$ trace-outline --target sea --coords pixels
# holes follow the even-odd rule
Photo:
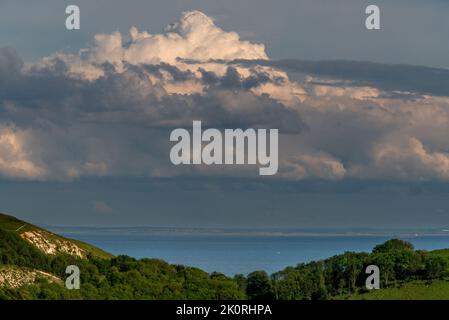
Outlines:
[[[170,263],[197,267],[208,272],[218,272],[231,276],[238,274],[247,274],[256,270],[263,270],[270,274],[290,266],[294,266],[300,263],[323,259],[348,251],[363,252],[371,252],[373,247],[389,239],[396,238],[408,241],[414,245],[415,249],[426,250],[449,248],[449,230],[354,230],[310,229],[304,230],[268,229],[236,229],[197,229],[175,228],[94,228],[72,227],[56,227],[46,226],[49,230],[67,237],[83,241],[96,246],[115,255],[126,255],[138,258],[155,258],[164,260]]]

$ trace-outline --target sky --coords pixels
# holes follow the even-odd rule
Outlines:
[[[217,0],[132,0],[124,2],[120,0],[99,0],[94,2],[87,0],[67,1],[53,0],[29,1],[1,0],[0,5],[0,37],[3,45],[14,46],[26,59],[34,59],[60,51],[76,51],[92,42],[93,36],[98,33],[108,33],[118,30],[126,33],[132,25],[155,34],[161,32],[166,25],[177,20],[183,11],[199,10],[214,18],[223,29],[237,32],[245,39],[266,44],[268,55],[274,59],[291,58],[314,59],[339,59],[372,61],[388,63],[402,63],[449,68],[449,48],[447,44],[449,3],[444,0],[397,0],[393,1],[385,0],[368,1],[364,0],[283,0],[279,1],[265,0],[230,0],[225,2]],[[64,27],[65,15],[65,7],[70,4],[78,4],[82,12],[82,29],[77,32],[67,32]],[[382,29],[378,32],[368,32],[363,28],[365,18],[364,11],[368,4],[377,4],[381,9],[381,19]]]
[[[0,1],[0,210],[38,224],[61,226],[290,227],[449,228],[449,42],[448,2],[444,1],[376,1],[381,10],[381,30],[369,31],[365,28],[365,7],[372,2],[352,0],[319,1],[139,1],[72,1],[81,9],[81,30],[65,30],[65,2],[44,0],[39,2]],[[191,128],[193,120],[201,120],[207,128],[263,128],[279,130],[279,172],[273,177],[258,176],[255,166],[174,166],[170,161],[170,133],[175,127]]]

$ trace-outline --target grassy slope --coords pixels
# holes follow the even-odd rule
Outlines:
[[[449,249],[440,249],[436,250],[430,251],[431,254],[439,256],[444,258],[448,260],[449,260]]]
[[[96,247],[86,243],[76,240],[65,238],[61,236],[52,233],[48,231],[31,224],[27,223],[16,218],[15,217],[3,214],[0,214],[0,229],[1,229],[13,232],[20,233],[27,231],[44,231],[49,233],[50,237],[57,239],[69,241],[75,244],[79,247],[83,249],[88,253],[99,258],[108,259],[112,257],[112,255]]]
[[[333,298],[338,300],[342,299],[355,300],[449,300],[449,279],[445,279],[443,280],[436,280],[431,282],[431,283],[423,281],[413,281],[398,285],[396,287],[386,288],[378,290],[373,290],[367,293],[338,296]],[[430,254],[442,257],[449,260],[449,249],[439,249],[437,250],[429,251]]]
[[[367,293],[336,297],[336,299],[363,300],[449,300],[449,280],[436,280],[430,283],[419,281],[415,281],[407,283],[397,287],[388,288],[377,290],[373,290]]]

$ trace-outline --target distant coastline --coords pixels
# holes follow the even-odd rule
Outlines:
[[[63,226],[40,225],[43,227],[57,233],[74,234],[91,233],[91,232],[108,234],[127,233],[137,234],[168,235],[200,235],[205,236],[209,235],[220,236],[262,236],[267,237],[271,236],[276,237],[302,237],[352,237],[356,236],[367,237],[377,237],[381,236],[390,237],[408,237],[431,236],[449,236],[449,229],[441,228],[393,228],[389,229],[385,228],[307,228],[200,228],[178,227],[107,227]]]
[[[355,252],[370,252],[375,245],[394,238],[411,242],[419,250],[435,250],[449,247],[449,232],[445,232],[440,229],[335,229],[313,228],[303,229],[259,228],[255,229],[239,228],[194,228],[156,227],[126,227],[122,228],[112,227],[101,228],[83,227],[45,227],[58,234],[92,244],[115,255],[126,255],[136,258],[153,258],[162,259],[170,263],[193,266],[209,272],[217,271],[230,276],[237,274],[246,274],[255,270],[262,270],[271,273],[292,265],[325,259],[348,251]]]

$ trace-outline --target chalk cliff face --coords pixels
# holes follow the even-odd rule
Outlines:
[[[75,244],[67,240],[60,239],[56,236],[48,232],[41,230],[36,230],[34,231],[27,231],[20,233],[21,238],[33,245],[46,254],[55,255],[59,253],[72,255],[81,258],[85,258],[86,256],[85,251]]]
[[[0,286],[4,286],[12,288],[18,288],[24,285],[31,284],[37,280],[41,278],[45,279],[50,282],[62,284],[62,280],[59,278],[49,273],[44,272],[44,271],[28,269],[10,266],[4,266],[0,268]]]
[[[0,229],[17,234],[24,240],[44,253],[50,255],[64,254],[73,256],[79,258],[86,258],[90,255],[100,258],[108,258],[112,257],[109,253],[105,252],[100,249],[88,244],[76,240],[68,239],[39,227],[18,219],[14,217],[0,213]]]
[[[28,247],[33,250],[37,249],[46,255],[50,256],[63,255],[68,255],[78,259],[87,259],[91,256],[98,258],[107,259],[113,256],[110,254],[88,244],[79,241],[68,239],[36,226],[8,215],[0,214],[0,287],[17,288],[27,285],[32,284],[41,279],[47,280],[48,282],[63,285],[63,281],[58,277],[50,273],[34,268],[32,264],[25,267],[15,265],[12,259],[7,256],[11,254],[11,248],[16,244],[20,245],[15,248],[24,247],[23,241],[26,243],[25,248]],[[16,251],[17,255],[20,255],[20,251]]]

